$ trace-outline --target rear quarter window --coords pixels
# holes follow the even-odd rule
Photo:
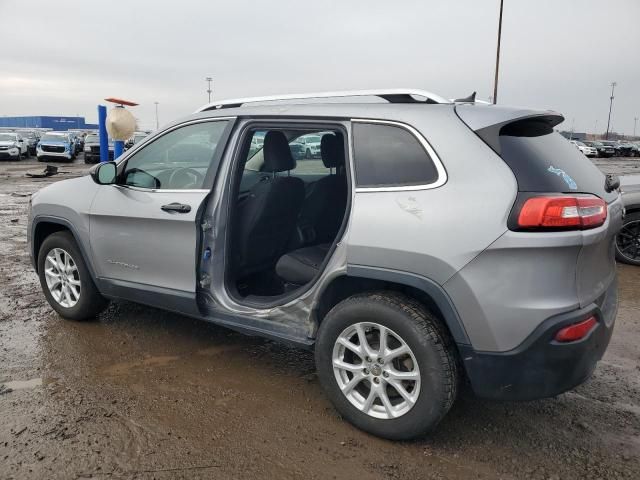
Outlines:
[[[358,187],[412,186],[430,184],[436,182],[438,178],[438,172],[431,157],[412,133],[402,127],[390,125],[358,122],[353,124],[354,159],[356,183]]]
[[[514,173],[520,192],[592,193],[608,200],[615,198],[615,193],[607,193],[605,189],[605,178],[601,171],[569,141],[553,130],[548,121],[541,119],[524,119],[507,124],[500,129],[497,145],[497,152]],[[483,138],[483,131],[477,133]],[[494,145],[496,142],[487,142]]]

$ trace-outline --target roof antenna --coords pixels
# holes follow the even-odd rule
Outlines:
[[[474,91],[471,95],[465,98],[456,99],[455,98],[454,103],[475,103],[476,92]]]

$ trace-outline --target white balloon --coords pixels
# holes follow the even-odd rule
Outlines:
[[[109,136],[114,139],[124,141],[130,138],[135,131],[136,123],[135,117],[127,110],[121,107],[116,107],[109,111],[106,120],[106,126]]]

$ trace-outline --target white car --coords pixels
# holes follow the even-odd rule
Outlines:
[[[597,149],[594,147],[588,146],[581,142],[576,140],[570,140],[570,144],[571,143],[578,148],[578,150],[586,156],[589,157],[596,157],[597,155]]]
[[[0,132],[0,158],[8,158],[16,160],[21,160],[23,156],[28,156],[27,143],[20,134],[13,132]]]
[[[304,157],[308,159],[313,158],[320,158],[320,149],[321,135],[305,135],[297,139],[297,143],[303,144],[304,152]]]

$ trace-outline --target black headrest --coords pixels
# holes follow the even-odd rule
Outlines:
[[[283,132],[277,131],[270,131],[265,134],[263,146],[264,158],[264,171],[271,172],[280,172],[295,169],[296,163],[293,157],[286,137]]]
[[[322,136],[321,143],[321,155],[324,166],[328,168],[334,168],[343,166],[345,162],[344,147],[341,134],[339,132],[334,134],[326,134]]]

